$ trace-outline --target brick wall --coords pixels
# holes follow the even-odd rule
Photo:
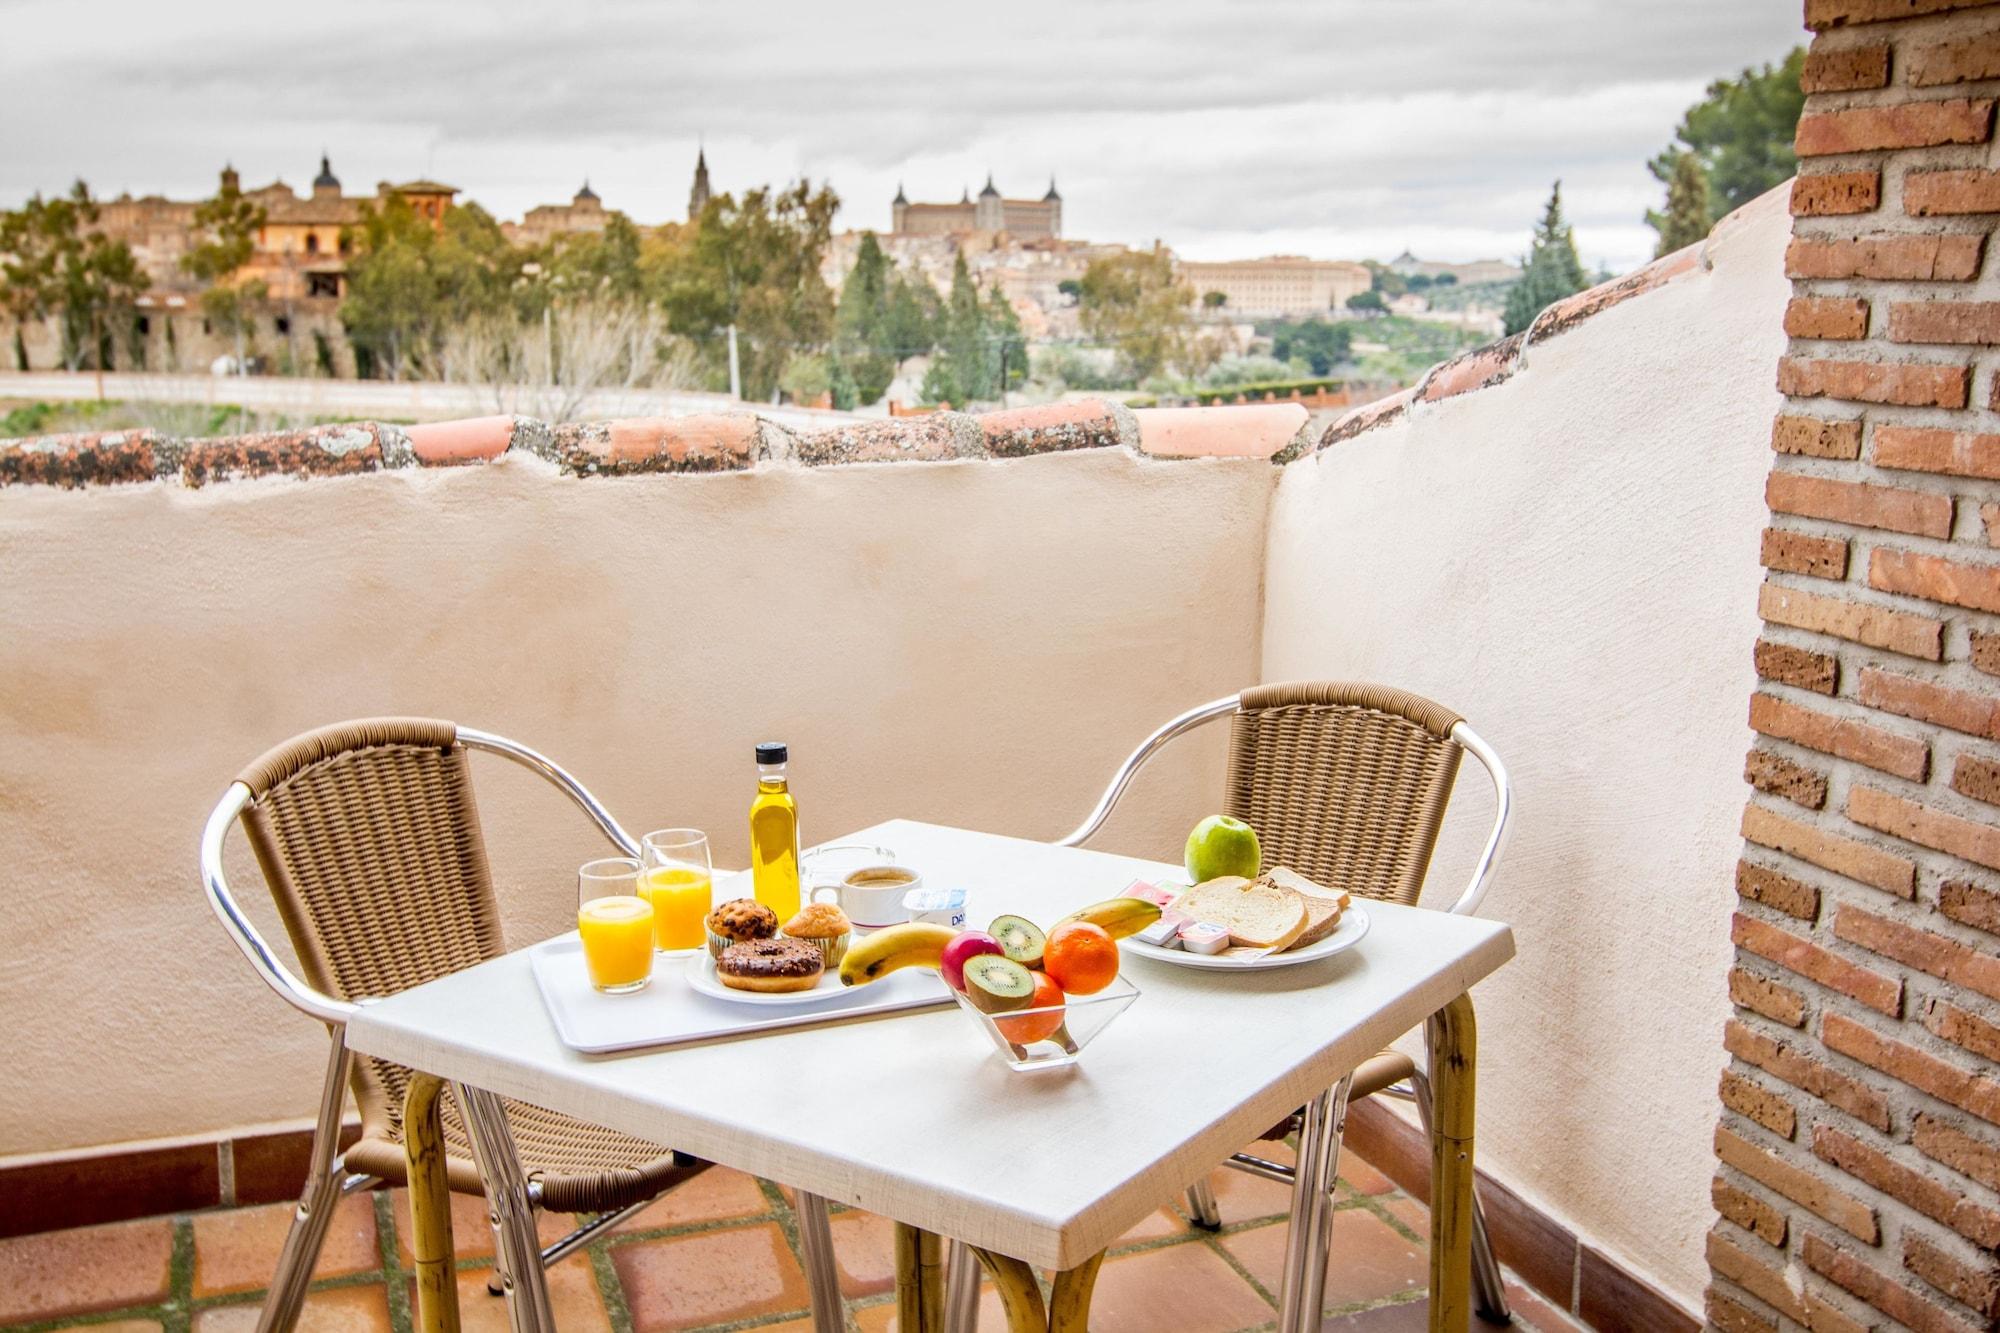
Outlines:
[[[1708,1320],[1729,1333],[1801,1327],[1836,1333],[1894,1324],[1931,1333],[2000,1328],[2000,832],[2000,364],[2000,260],[1989,237],[2000,215],[1994,120],[2000,85],[2000,5],[1949,0],[1805,0],[1810,47],[1788,270],[1794,285],[1777,385],[1790,399],[1773,426],[1760,610],[1743,835],[1719,1120]]]

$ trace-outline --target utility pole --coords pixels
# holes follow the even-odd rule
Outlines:
[[[731,397],[740,401],[742,396],[737,327],[733,321],[727,328],[729,382]]]

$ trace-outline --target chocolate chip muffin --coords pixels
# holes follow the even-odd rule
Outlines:
[[[778,934],[778,918],[772,909],[750,898],[740,898],[726,902],[715,908],[707,918],[708,946],[711,955],[719,959],[726,948],[735,943],[768,939]]]
[[[715,963],[718,979],[726,986],[740,990],[769,993],[805,991],[817,986],[825,970],[823,956],[817,946],[802,940],[763,938],[732,944],[722,951]]]

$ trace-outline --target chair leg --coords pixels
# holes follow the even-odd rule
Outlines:
[[[1490,1323],[1511,1324],[1511,1310],[1505,1291],[1503,1277],[1492,1249],[1486,1218],[1475,1185],[1472,1206],[1472,1275],[1475,1306],[1481,1318]],[[1414,1101],[1427,1137],[1432,1129],[1432,1094],[1430,1082],[1425,1072],[1416,1072],[1411,1079]]]
[[[954,1239],[949,1245],[947,1265],[944,1333],[976,1333],[981,1273],[977,1257],[971,1247]]]
[[[656,1195],[628,1205],[612,1212],[601,1214],[541,1250],[542,1265],[546,1269],[650,1205],[660,1196]],[[487,1283],[488,1294],[496,1297],[504,1294],[504,1287],[497,1270]]]
[[[801,1250],[804,1261],[815,1333],[844,1333],[845,1317],[833,1247],[827,1202],[823,1197],[798,1190],[795,1212],[799,1228]]]
[[[340,1121],[351,1058],[344,1041],[344,1028],[335,1028],[325,1076],[306,1182],[282,1247],[278,1264],[259,1317],[258,1333],[289,1333],[297,1322],[334,1209],[342,1196],[345,1174],[338,1152]]]
[[[495,1262],[502,1276],[513,1333],[554,1333],[555,1329],[536,1227],[537,1198],[522,1169],[501,1098],[494,1094],[462,1083],[453,1084],[479,1171],[495,1231]]]
[[[1331,1195],[1337,1171],[1347,1100],[1352,1080],[1351,1074],[1306,1105],[1301,1126],[1284,1270],[1280,1294],[1279,1333],[1307,1333],[1318,1328],[1324,1303],[1324,1287],[1332,1218]]]
[[[1186,1204],[1191,1221],[1195,1226],[1211,1231],[1219,1230],[1222,1224],[1218,1205],[1211,1181],[1205,1176],[1188,1187],[1186,1194]]]

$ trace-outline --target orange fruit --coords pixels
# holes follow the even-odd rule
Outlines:
[[[1078,921],[1060,925],[1048,933],[1043,960],[1043,970],[1066,992],[1072,994],[1091,994],[1106,988],[1119,973],[1119,950],[1106,929],[1091,923]]]
[[[1044,972],[1036,972],[1035,988],[1028,1008],[1032,1010],[1045,1009],[1049,1012],[995,1018],[995,1026],[1007,1040],[1023,1046],[1046,1039],[1062,1025],[1065,1017],[1064,1009],[1065,997],[1059,985]]]

